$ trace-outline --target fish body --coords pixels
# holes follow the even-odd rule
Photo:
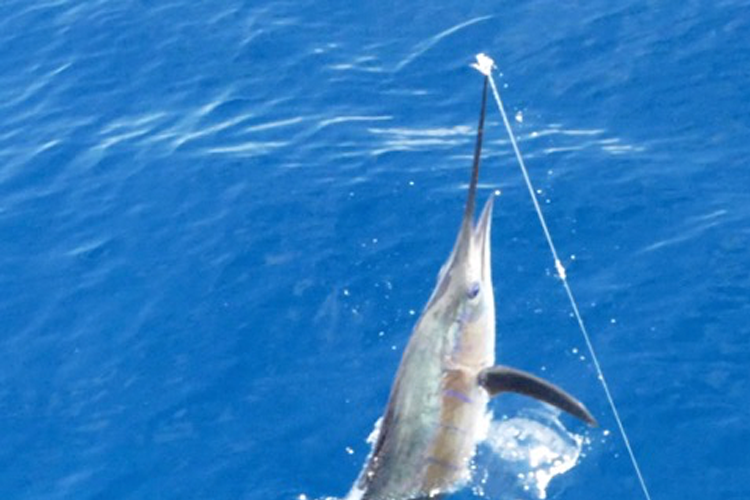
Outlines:
[[[475,225],[474,215],[487,95],[487,82],[485,78],[471,179],[463,219],[452,253],[440,271],[435,289],[415,326],[401,361],[371,454],[352,491],[363,500],[409,500],[446,494],[456,490],[470,478],[469,466],[486,420],[486,407],[491,396],[506,391],[519,392],[553,404],[589,422],[594,420],[579,402],[551,384],[519,370],[495,366],[495,307],[491,273],[490,234],[493,197],[487,201]]]

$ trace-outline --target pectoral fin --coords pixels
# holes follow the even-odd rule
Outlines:
[[[596,421],[582,403],[558,387],[542,379],[523,371],[503,366],[496,366],[483,370],[478,376],[478,383],[487,390],[491,397],[503,392],[512,392],[532,397],[556,407],[584,421],[590,425],[597,425]]]

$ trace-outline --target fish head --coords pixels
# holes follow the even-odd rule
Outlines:
[[[491,221],[493,206],[493,200],[491,196],[487,201],[480,217],[476,224],[472,222],[471,217],[466,217],[462,223],[453,251],[449,258],[440,270],[435,295],[447,294],[455,301],[464,302],[473,308],[478,308],[488,297],[487,290],[492,296],[491,269],[491,252],[490,243]]]
[[[495,310],[491,268],[491,249],[490,240],[493,199],[491,196],[486,203],[478,221],[474,224],[470,213],[465,214],[453,251],[439,273],[437,285],[424,313],[439,318],[443,324],[459,324],[462,337],[459,341],[452,339],[454,343],[462,345],[460,363],[475,366],[486,366],[494,361],[495,329]]]

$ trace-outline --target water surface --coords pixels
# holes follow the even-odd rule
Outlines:
[[[382,411],[402,349],[454,240],[467,182],[482,78],[467,66],[481,50],[496,58],[506,106],[524,119],[514,125],[548,219],[654,499],[745,499],[750,496],[749,277],[748,71],[748,2],[559,2],[483,3],[326,2],[38,1],[8,0],[0,8],[0,490],[12,499],[226,498],[257,499],[344,496],[370,448],[365,440]],[[577,464],[546,487],[547,498],[639,498],[637,483],[561,287],[496,113],[490,112],[481,197],[498,190],[492,239],[500,361],[545,375],[583,399],[603,425],[594,431],[560,416],[565,433],[585,439]],[[492,405],[496,420],[522,418],[553,428],[543,406],[509,396]],[[536,494],[492,483],[484,490],[489,499],[536,498]],[[508,472],[484,453],[485,470]],[[454,497],[476,496],[470,487]]]

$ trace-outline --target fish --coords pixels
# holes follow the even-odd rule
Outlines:
[[[443,496],[459,489],[470,480],[470,464],[482,435],[489,399],[504,392],[523,394],[552,405],[592,425],[596,425],[595,419],[582,403],[552,383],[515,368],[495,365],[495,307],[491,268],[490,237],[493,196],[488,199],[476,224],[474,218],[486,109],[488,80],[485,76],[469,188],[459,232],[451,254],[439,272],[436,285],[412,332],[395,377],[384,413],[376,427],[373,447],[361,472],[347,498],[363,500],[411,500]]]

